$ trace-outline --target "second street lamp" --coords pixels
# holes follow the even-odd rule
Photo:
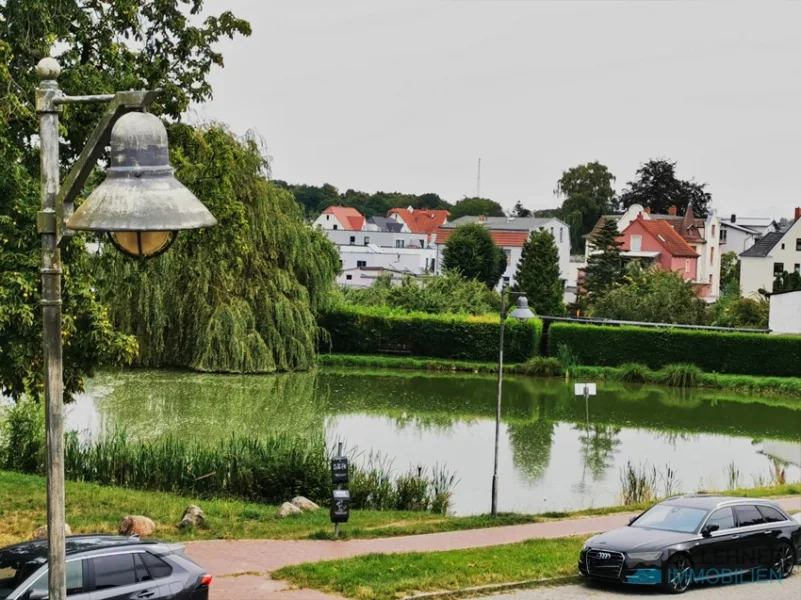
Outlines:
[[[45,394],[46,409],[48,584],[49,600],[66,600],[66,572],[62,312],[61,282],[62,270],[60,250],[68,244],[74,229],[109,233],[114,245],[127,253],[141,257],[153,256],[167,249],[179,230],[209,227],[216,223],[213,216],[193,194],[175,179],[169,165],[166,129],[156,116],[138,113],[152,103],[158,93],[153,91],[125,92],[109,95],[72,97],[64,95],[56,83],[62,69],[54,58],[44,58],[37,65],[36,109],[39,119],[42,207],[37,216],[37,227],[42,243],[41,265]],[[59,175],[59,114],[64,104],[83,104],[108,102],[108,106],[62,186]],[[73,215],[73,203],[110,140],[112,149],[108,177]]]
[[[506,302],[507,289],[505,283],[501,292],[500,329],[499,360],[498,375],[498,391],[496,409],[494,464],[492,483],[491,513],[493,517],[497,515],[498,491],[498,470],[500,429],[502,400],[504,333],[506,317],[510,316],[520,321],[530,320],[536,316],[529,308],[527,297],[514,291],[509,293],[519,295],[515,308],[510,315],[507,315]]]

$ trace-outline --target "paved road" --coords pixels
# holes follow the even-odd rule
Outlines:
[[[589,584],[542,588],[486,597],[482,600],[632,600],[640,598],[663,599],[680,597],[684,600],[801,600],[801,573],[796,573],[784,582],[759,583],[732,585],[700,586],[692,588],[682,596],[667,595],[656,589],[637,587],[604,586]]]

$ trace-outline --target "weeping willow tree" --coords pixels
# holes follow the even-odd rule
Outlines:
[[[340,260],[335,247],[320,233],[304,224],[302,210],[289,191],[281,190],[266,179],[268,165],[260,144],[252,137],[238,139],[224,127],[216,124],[200,128],[179,124],[170,127],[171,161],[178,177],[214,213],[219,225],[210,229],[181,233],[172,249],[160,257],[146,261],[135,261],[109,249],[100,254],[101,291],[113,322],[122,331],[135,335],[140,343],[139,365],[152,367],[179,366],[207,372],[253,373],[305,369],[312,365],[320,333],[315,316],[327,301]]]

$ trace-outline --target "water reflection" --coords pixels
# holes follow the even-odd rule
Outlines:
[[[330,442],[339,438],[366,452],[373,450],[395,459],[395,466],[445,464],[462,479],[453,502],[457,513],[487,512],[492,469],[496,383],[492,377],[385,373],[330,372],[271,376],[213,376],[160,371],[141,371],[102,375],[91,382],[86,393],[68,408],[68,427],[96,436],[119,427],[134,437],[147,438],[168,434],[211,440],[237,433],[257,436],[278,430],[302,435],[323,433]],[[734,460],[742,474],[768,474],[774,454],[800,456],[798,463],[788,462],[784,470],[789,481],[801,478],[801,407],[795,399],[769,400],[716,391],[680,391],[650,386],[598,385],[598,395],[588,401],[573,395],[573,386],[563,381],[513,377],[505,380],[500,469],[500,510],[558,510],[615,504],[619,490],[619,470],[627,461],[670,466],[684,483],[684,491],[726,486],[725,466]]]

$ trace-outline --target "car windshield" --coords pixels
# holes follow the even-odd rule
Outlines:
[[[655,506],[639,517],[631,526],[636,527],[688,533],[695,532],[708,511],[703,509],[693,508],[668,504],[661,504]]]
[[[16,549],[10,549],[5,551],[0,552],[0,600],[4,600],[9,597],[14,590],[34,573],[45,563],[45,559],[40,557],[34,556],[27,552]]]

